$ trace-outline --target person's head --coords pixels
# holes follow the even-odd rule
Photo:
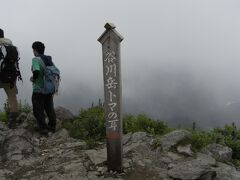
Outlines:
[[[4,32],[1,28],[0,31],[0,38],[4,38]]]
[[[45,48],[44,44],[42,42],[38,41],[37,41],[33,43],[32,46],[33,52],[35,56],[40,54],[44,54]]]

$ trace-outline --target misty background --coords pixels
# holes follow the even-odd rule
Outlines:
[[[46,47],[45,54],[51,55],[55,63],[59,68],[61,72],[60,96],[55,96],[55,106],[62,106],[70,109],[77,114],[80,109],[90,107],[93,101],[97,104],[99,98],[103,99],[104,93],[103,88],[102,55],[101,45],[97,40],[104,30],[104,26],[106,22],[114,23],[118,32],[124,37],[121,46],[123,109],[124,114],[130,113],[135,114],[143,113],[155,119],[163,120],[173,127],[190,127],[193,121],[197,122],[197,126],[206,128],[223,126],[224,124],[234,122],[240,126],[240,20],[240,1],[236,0],[129,0],[114,1],[110,0],[84,0],[80,1],[74,0],[33,0],[11,0],[2,2],[0,28],[5,29],[5,38],[10,38],[20,51],[20,67],[24,83],[18,82],[19,93],[18,98],[31,104],[31,95],[32,91],[29,79],[31,75],[31,60],[33,56],[31,45],[36,40],[44,42]],[[0,94],[1,108],[7,97],[2,88]]]

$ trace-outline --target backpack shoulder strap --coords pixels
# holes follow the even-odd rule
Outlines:
[[[46,66],[41,57],[39,57],[37,58],[39,62],[43,68],[45,72]]]
[[[4,45],[2,43],[0,46],[0,60],[3,59],[4,59],[4,56],[5,58],[7,51],[6,53],[6,49]]]

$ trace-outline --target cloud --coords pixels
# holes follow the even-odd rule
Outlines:
[[[30,70],[32,54],[31,45],[34,40],[42,40],[46,46],[46,54],[50,54],[62,73],[61,95],[55,99],[55,104],[68,107],[77,112],[82,107],[90,106],[91,102],[103,97],[102,58],[101,45],[97,40],[103,31],[105,22],[113,22],[124,39],[121,44],[123,93],[123,106],[124,113],[144,113],[158,119],[164,119],[173,125],[184,124],[190,125],[193,120],[206,125],[215,125],[217,120],[222,123],[238,119],[236,114],[234,118],[224,109],[227,102],[238,100],[240,95],[239,76],[240,58],[239,49],[240,45],[239,0],[229,1],[224,0],[180,1],[150,0],[152,1],[134,0],[130,1],[124,0],[116,2],[108,0],[72,1],[54,0],[50,1],[44,0],[31,2],[26,0],[19,1],[13,0],[4,2],[3,17],[1,23],[7,37],[11,38],[18,47],[21,53],[21,67],[24,80],[24,84],[19,83],[19,98],[30,100],[31,85],[28,79],[32,75]],[[10,7],[16,12],[6,16]],[[1,91],[0,98],[5,99],[4,91]],[[15,7],[11,6],[14,1]]]

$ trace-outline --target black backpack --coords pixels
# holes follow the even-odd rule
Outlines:
[[[12,45],[0,45],[0,82],[6,83],[10,83],[10,85],[14,85],[18,77],[18,80],[22,80],[21,75],[19,68],[19,64],[18,61],[20,60],[19,55],[17,49],[17,47]]]

